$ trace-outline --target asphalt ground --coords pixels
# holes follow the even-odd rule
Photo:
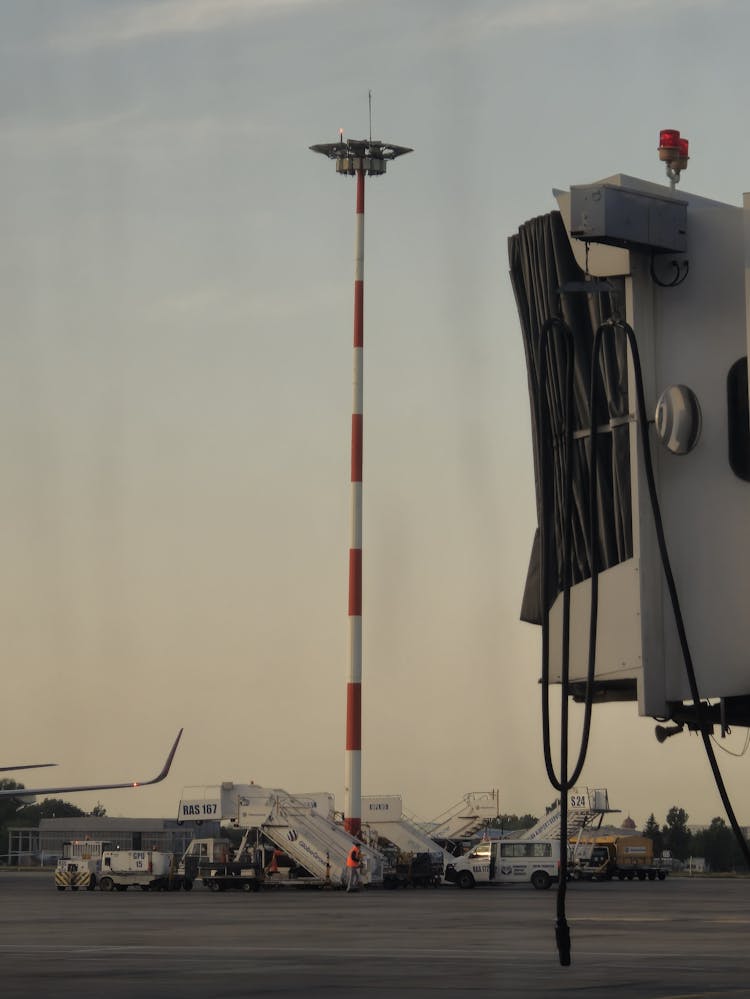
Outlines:
[[[529,886],[374,890],[351,895],[334,891],[279,889],[257,893],[212,893],[200,887],[189,893],[55,891],[52,873],[0,873],[0,995],[5,999],[57,996],[108,999],[171,997],[178,999],[261,996],[347,996],[379,997],[476,996],[671,999],[750,998],[750,880],[668,878],[665,882],[570,884],[567,907],[572,939],[572,965],[559,965],[554,938],[555,890],[537,891]]]

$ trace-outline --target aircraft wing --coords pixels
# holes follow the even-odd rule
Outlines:
[[[184,729],[180,729],[163,767],[156,777],[149,780],[120,783],[67,786],[54,786],[42,788],[28,788],[4,789],[0,790],[0,799],[15,798],[20,800],[32,797],[60,793],[69,793],[116,789],[131,788],[150,785],[163,781],[168,774],[182,734]]]
[[[0,767],[0,772],[14,772],[19,770],[23,770],[56,766],[58,764],[52,763],[39,763],[37,764],[31,764],[7,766]]]

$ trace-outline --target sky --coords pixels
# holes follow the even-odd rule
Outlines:
[[[363,793],[401,794],[408,813],[429,820],[472,790],[498,789],[502,811],[539,814],[553,798],[540,749],[539,630],[518,619],[536,519],[526,369],[508,272],[507,239],[526,220],[556,207],[551,192],[621,172],[658,182],[665,178],[655,152],[660,128],[678,128],[692,143],[684,188],[735,205],[746,191],[750,136],[745,128],[750,8],[741,0],[282,0],[1,0],[0,5],[0,300],[4,324],[0,344],[0,610],[4,638],[1,759],[7,764],[55,759],[54,779],[78,784],[148,778],[157,772],[179,727],[185,732],[169,778],[156,787],[76,796],[84,809],[101,800],[111,815],[176,817],[181,788],[235,780],[300,791],[330,791],[343,805],[347,611],[354,183],[307,149],[314,143],[367,136],[370,89],[373,137],[415,149],[366,185],[365,290]],[[658,742],[634,704],[597,707],[583,784],[609,789],[610,803],[641,823],[678,803],[699,824],[722,812],[697,736]],[[747,759],[719,754],[740,822],[750,823]]]

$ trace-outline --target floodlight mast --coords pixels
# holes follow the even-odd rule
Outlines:
[[[339,142],[314,145],[308,148],[335,161],[337,174],[356,176],[355,254],[353,364],[353,402],[351,422],[351,493],[348,601],[349,637],[349,655],[346,706],[346,730],[344,824],[350,835],[359,836],[361,829],[361,695],[362,673],[362,506],[363,434],[363,320],[365,176],[377,176],[386,173],[387,162],[412,151],[406,147],[370,140],[344,140],[342,129],[339,133]]]

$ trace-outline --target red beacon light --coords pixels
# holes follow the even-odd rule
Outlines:
[[[679,130],[665,129],[660,131],[658,152],[660,160],[668,162],[675,158],[675,151],[679,149],[680,143],[686,140],[681,140]]]
[[[658,151],[659,159],[666,164],[667,175],[673,189],[679,180],[681,171],[687,167],[689,157],[688,153],[689,141],[681,137],[679,130],[669,129],[660,130]]]

